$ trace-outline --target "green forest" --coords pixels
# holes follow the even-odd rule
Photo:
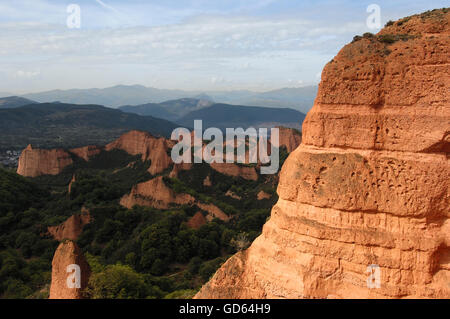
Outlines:
[[[178,178],[169,178],[164,171],[164,182],[176,192],[187,193],[206,203],[213,203],[232,218],[227,223],[216,218],[197,229],[189,228],[186,221],[202,209],[194,205],[174,206],[165,210],[137,206],[127,209],[119,205],[120,198],[131,190],[132,186],[153,178],[147,171],[150,163],[140,161],[138,156],[131,156],[122,151],[103,152],[88,162],[78,160],[59,175],[24,178],[11,171],[0,168],[0,298],[48,298],[51,275],[51,264],[54,253],[59,243],[48,234],[47,227],[58,225],[74,214],[80,214],[82,207],[89,210],[92,220],[84,229],[76,243],[84,252],[92,271],[88,288],[85,293],[87,298],[191,298],[200,288],[231,255],[247,247],[260,234],[263,225],[270,216],[270,209],[276,201],[276,177],[259,177],[258,182],[223,175],[211,169],[207,164],[195,165],[193,169],[179,173]],[[271,195],[270,199],[256,200],[256,194],[262,190]],[[208,174],[213,186],[205,187],[202,182]],[[240,196],[240,200],[224,195],[229,190]],[[69,194],[67,186],[75,173],[76,179]],[[288,155],[283,149],[282,160]]]

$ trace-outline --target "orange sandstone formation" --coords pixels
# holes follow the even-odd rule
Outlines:
[[[77,240],[83,229],[83,227],[91,221],[90,212],[85,210],[80,214],[73,215],[70,217],[63,223],[57,226],[48,227],[48,232],[52,235],[55,240],[60,241],[66,239],[73,240]]]
[[[170,204],[176,204],[180,205],[193,203],[195,200],[190,194],[178,194],[164,184],[162,175],[146,182],[138,184],[132,188],[131,193],[126,195],[121,199],[120,203],[123,207],[131,208],[136,205],[145,206],[149,206],[161,209],[166,209],[170,207]]]
[[[87,287],[89,279],[91,273],[90,268],[83,254],[78,246],[73,241],[63,241],[58,247],[55,253],[52,263],[52,275],[49,299],[84,299],[83,291]],[[78,286],[74,276],[79,273],[79,286]],[[75,271],[73,265],[77,265],[79,268]]]
[[[203,183],[204,186],[208,187],[212,186],[212,184],[211,179],[209,174],[204,180]]]
[[[28,177],[35,177],[43,175],[57,175],[61,173],[63,169],[73,163],[72,159],[69,153],[61,149],[46,150],[44,149],[33,149],[31,145],[29,145],[22,152],[19,159],[17,174]]]
[[[172,163],[170,156],[167,153],[168,149],[173,146],[174,142],[161,137],[157,138],[145,132],[133,130],[123,135],[118,139],[105,147],[106,151],[109,151],[115,149],[120,149],[132,155],[142,155],[142,160],[144,161],[151,160],[151,165],[148,171],[153,175],[154,175],[162,172],[169,167]]]
[[[215,170],[222,174],[235,177],[241,177],[245,179],[250,180],[256,181],[258,179],[258,175],[256,171],[255,167],[241,166],[238,165],[233,163],[211,163],[210,166]]]
[[[183,163],[179,164],[174,164],[172,170],[169,175],[170,178],[177,178],[179,172],[185,170],[189,170],[192,168],[193,164],[191,163]]]
[[[75,173],[72,177],[72,178],[68,186],[68,194],[71,194],[73,184],[76,182],[76,178]]]
[[[131,208],[136,205],[143,206],[147,206],[162,209],[170,208],[171,205],[186,205],[184,204],[196,205],[201,209],[208,212],[207,220],[211,220],[214,218],[218,218],[224,221],[228,221],[229,217],[219,208],[213,204],[207,204],[199,202],[191,195],[182,193],[178,194],[164,184],[163,175],[146,182],[141,183],[133,187],[130,194],[124,195],[119,203],[124,207]]]
[[[84,159],[85,161],[89,161],[91,157],[93,157],[101,152],[102,148],[97,146],[94,146],[90,145],[92,146],[87,146],[79,148],[71,149],[70,152],[74,154],[78,157]]]
[[[300,145],[302,140],[302,136],[295,130],[291,128],[279,127],[278,126],[279,132],[279,147],[284,146],[287,148],[287,152],[290,153],[294,150]]]
[[[257,198],[258,200],[269,199],[271,198],[271,195],[261,190],[257,195]]]
[[[192,218],[191,217],[187,223],[187,226],[193,229],[198,229],[202,226],[207,223],[207,221],[203,214],[201,212],[197,212]]]
[[[242,199],[241,197],[230,190],[228,190],[225,194],[225,195],[234,199],[240,200]]]
[[[406,18],[387,27],[375,36],[366,35],[345,46],[333,60],[324,68],[317,98],[303,125],[303,144],[290,154],[282,169],[278,189],[279,201],[273,208],[270,220],[264,226],[262,235],[256,239],[249,249],[230,258],[201,290],[195,298],[450,298],[450,196],[449,192],[450,170],[449,156],[450,152],[450,12],[444,9]],[[374,284],[367,271],[371,264],[379,270],[379,286]]]
[[[204,211],[208,212],[207,219],[209,221],[213,220],[215,218],[221,219],[221,220],[226,222],[231,218],[218,207],[213,204],[207,204],[199,202],[195,202],[197,206]]]

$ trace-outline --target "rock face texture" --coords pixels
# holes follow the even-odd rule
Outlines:
[[[66,220],[65,222],[57,226],[48,227],[48,232],[52,235],[55,240],[60,241],[67,239],[72,240],[77,240],[83,229],[83,227],[91,221],[90,212],[85,210],[81,214],[73,215]]]
[[[361,37],[343,48],[324,69],[317,98],[303,125],[303,144],[290,154],[282,169],[278,189],[279,201],[273,208],[270,220],[264,226],[262,235],[256,239],[249,249],[230,258],[201,290],[195,298],[450,298],[450,196],[449,192],[450,170],[449,156],[450,130],[450,12],[444,9],[425,13],[400,20],[382,30],[378,35]],[[369,265],[376,265],[380,285],[374,285],[368,271]]]
[[[296,131],[296,130],[289,128],[282,127],[278,127],[279,131],[279,145],[281,146],[285,146],[287,150],[288,153],[290,153],[294,150],[301,144],[302,138],[301,134]]]
[[[78,157],[84,159],[85,161],[89,161],[91,157],[92,157],[99,154],[102,150],[102,148],[97,146],[87,146],[83,147],[74,149],[71,149],[70,152],[74,154]]]
[[[257,198],[258,200],[269,199],[271,198],[271,195],[261,190],[257,195]]]
[[[76,178],[75,173],[72,177],[72,178],[68,186],[68,194],[71,194],[72,189],[73,185],[76,181]]]
[[[198,229],[202,226],[207,223],[207,221],[203,214],[201,212],[197,212],[192,218],[191,217],[187,223],[187,226],[193,229]]]
[[[254,167],[240,166],[236,164],[232,163],[211,163],[210,166],[215,170],[225,175],[236,177],[241,177],[248,180],[252,180],[256,181],[258,179],[258,175],[255,168]]]
[[[83,299],[83,290],[87,287],[89,279],[91,273],[90,268],[84,256],[78,246],[73,241],[65,241],[59,245],[55,253],[52,263],[52,276],[49,299]],[[76,280],[71,280],[75,273],[72,265],[78,265],[80,278],[79,283],[79,288],[77,288]]]
[[[31,145],[28,145],[28,147],[22,151],[18,165],[17,174],[28,177],[35,177],[43,175],[57,175],[61,173],[66,166],[72,165],[73,161],[69,153],[61,149],[46,150],[44,149],[33,149]]]
[[[132,188],[130,193],[123,196],[120,201],[121,205],[127,208],[131,208],[136,205],[152,207],[160,209],[166,209],[171,207],[171,205],[177,205],[194,204],[208,213],[207,219],[211,220],[214,218],[218,218],[225,221],[229,221],[229,216],[226,214],[219,208],[213,204],[209,204],[203,203],[197,200],[192,196],[188,194],[175,192],[164,183],[163,176],[155,177],[149,181],[138,184]]]
[[[138,184],[132,188],[131,193],[126,195],[121,199],[120,204],[125,207],[130,208],[136,205],[143,206],[150,206],[155,208],[164,209],[169,208],[171,204],[176,204],[180,205],[193,203],[196,199],[188,194],[178,194],[164,184],[162,175],[149,181]]]
[[[170,178],[177,178],[179,173],[179,172],[188,170],[192,169],[193,165],[192,163],[183,163],[179,164],[174,164],[172,170],[169,175]]]
[[[117,140],[109,144],[104,148],[108,151],[115,149],[121,149],[132,155],[142,155],[142,160],[144,161],[151,160],[151,165],[148,171],[153,175],[163,172],[166,169],[173,163],[168,153],[168,149],[173,146],[173,142],[164,138],[157,138],[145,132],[139,131],[131,131],[121,136],[121,137]]]

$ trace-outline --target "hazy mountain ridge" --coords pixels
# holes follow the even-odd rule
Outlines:
[[[203,127],[216,127],[221,129],[243,127],[241,128],[256,127],[272,127],[280,125],[296,128],[301,128],[301,125],[306,115],[293,109],[285,108],[272,108],[253,106],[246,106],[223,104],[217,103],[205,108],[191,112],[185,116],[177,120],[176,122],[186,127],[193,127],[194,120],[203,120]]]
[[[167,101],[160,103],[150,103],[139,105],[134,106],[128,105],[119,107],[119,109],[125,112],[134,113],[140,115],[147,116],[147,115],[156,117],[172,121],[176,121],[176,120],[192,111],[200,109],[209,106],[213,104],[213,102],[206,100],[202,99],[186,98],[180,99]]]
[[[32,100],[17,96],[9,96],[1,98],[0,99],[0,109],[15,108],[27,105],[33,104],[37,104],[38,102]]]
[[[0,148],[22,148],[31,143],[38,147],[74,147],[92,144],[105,144],[118,137],[125,132],[134,129],[145,130],[155,135],[169,136],[177,125],[168,121],[150,116],[142,116],[96,105],[78,105],[58,103],[45,103],[29,105],[12,109],[0,109],[0,133],[2,137],[0,141]]]
[[[271,107],[290,107],[305,113],[312,107],[317,90],[317,86],[309,86],[298,88],[287,88],[265,92],[254,92],[246,90],[214,91],[191,91],[159,89],[137,85],[128,86],[124,85],[120,85],[112,87],[106,88],[58,90],[26,94],[21,96],[40,102],[45,102],[60,101],[64,103],[85,104],[98,104],[116,108],[125,105],[140,105],[148,103],[159,103],[170,100],[174,100],[184,98],[194,98],[203,99],[207,97],[219,103],[224,103],[242,105],[255,105]]]

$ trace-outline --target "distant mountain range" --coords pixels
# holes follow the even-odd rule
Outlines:
[[[87,104],[92,104],[103,105],[115,108],[125,105],[140,105],[148,103],[160,103],[164,101],[173,100],[184,98],[193,98],[214,101],[218,103],[223,103],[241,105],[255,105],[269,107],[292,108],[305,113],[312,107],[317,91],[317,86],[310,86],[298,88],[287,88],[260,93],[246,90],[224,91],[212,91],[208,92],[159,89],[137,85],[129,86],[120,85],[102,89],[84,89],[56,90],[22,95],[26,98],[40,102],[47,102],[60,101],[64,103]]]
[[[213,103],[206,100],[185,98],[183,99],[173,100],[160,103],[151,103],[134,106],[125,106],[118,108],[125,112],[135,113],[141,115],[149,115],[165,119],[180,124],[181,126],[193,128],[194,120],[202,119],[204,127],[216,127],[221,129],[238,127],[247,128],[251,126],[256,127],[272,127],[280,125],[300,129],[306,114],[289,108],[275,108],[251,106],[233,105],[221,103]]]
[[[0,98],[0,109],[13,108],[15,108],[27,105],[39,103],[22,97],[14,96],[10,96],[8,97]]]
[[[152,116],[164,119],[171,121],[175,121],[192,111],[198,110],[202,108],[207,107],[213,104],[211,101],[204,99],[182,98],[184,99],[172,100],[160,103],[149,103],[140,105],[132,106],[123,106],[118,108],[125,112],[138,114],[145,116]]]
[[[193,127],[195,120],[203,119],[203,128],[216,127],[221,129],[241,127],[245,129],[249,127],[267,127],[282,126],[301,129],[301,125],[306,115],[290,108],[275,108],[231,105],[227,104],[215,104],[198,110],[193,111],[175,121],[185,127]]]
[[[135,129],[147,131],[153,134],[168,137],[178,125],[168,121],[150,116],[142,116],[96,105],[78,105],[58,103],[45,103],[41,104],[33,104],[16,108],[0,109],[0,149],[23,148],[30,143],[37,147],[51,148],[62,147],[67,148],[88,145],[103,145],[117,138],[125,132]]]
[[[37,147],[50,148],[62,147],[67,148],[91,144],[103,145],[118,137],[125,132],[134,129],[147,131],[153,134],[168,137],[175,128],[180,126],[193,129],[195,119],[203,120],[203,128],[216,127],[222,129],[229,128],[267,127],[282,126],[300,129],[306,114],[287,108],[275,108],[234,105],[210,102],[204,95],[201,99],[185,98],[158,103],[150,103],[134,106],[125,106],[115,109],[97,105],[87,105],[67,104],[59,102],[47,103],[40,103],[20,97],[11,97],[0,99],[0,149],[16,149],[23,148],[30,143]]]

